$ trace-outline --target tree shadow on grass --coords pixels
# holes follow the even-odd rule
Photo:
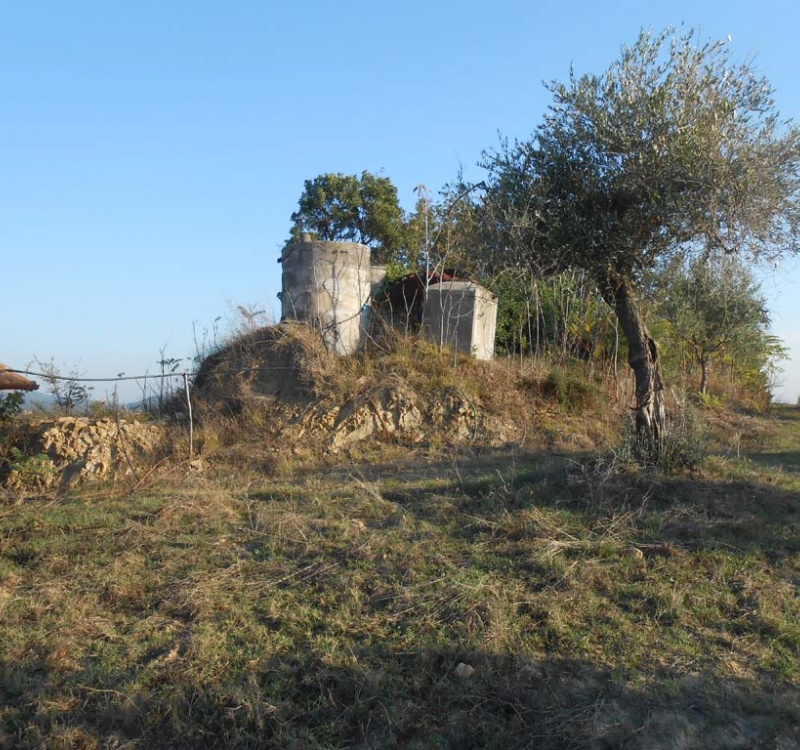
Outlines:
[[[710,481],[673,478],[662,482],[652,492],[643,510],[643,521],[656,515],[661,519],[655,534],[665,541],[671,541],[685,545],[689,549],[724,549],[746,553],[760,553],[770,556],[785,556],[800,552],[800,494],[772,485],[746,481]]]
[[[123,678],[109,690],[92,689],[90,675],[83,676],[59,702],[44,704],[35,693],[6,694],[4,739],[9,747],[274,748],[320,750],[324,748],[498,750],[597,748],[690,749],[776,748],[783,750],[800,747],[800,688],[761,680],[722,676],[711,669],[689,673],[625,674],[583,659],[539,658],[485,651],[461,652],[455,649],[424,649],[400,653],[377,646],[349,648],[328,656],[302,650],[268,659],[213,684],[199,679],[181,661],[152,673],[148,681],[127,684]]]
[[[771,556],[793,554],[800,551],[800,493],[774,484],[750,480],[732,480],[677,476],[650,477],[622,472],[610,477],[594,471],[591,457],[585,454],[562,456],[545,453],[529,453],[505,459],[495,454],[489,463],[473,462],[450,474],[439,492],[449,492],[458,513],[479,515],[490,520],[518,511],[534,508],[556,509],[583,516],[588,524],[595,518],[634,514],[643,542],[673,542],[692,549],[724,549],[745,552],[761,552]],[[787,467],[791,461],[797,461],[792,470],[800,471],[799,454],[761,454],[759,458],[765,464]],[[411,497],[402,485],[391,490],[387,495],[400,504]],[[429,509],[419,501],[406,505],[413,511],[426,515]]]
[[[398,505],[414,518],[431,522],[443,522],[457,514],[478,516],[491,521],[510,513],[533,508],[557,509],[591,518],[634,513],[645,542],[665,541],[685,545],[688,549],[717,548],[785,555],[800,551],[800,494],[771,483],[738,479],[734,480],[679,476],[656,476],[623,472],[604,473],[596,469],[593,455],[584,452],[571,454],[493,449],[469,454],[454,454],[450,460],[424,461],[414,458],[405,463],[355,465],[301,477],[297,484],[298,492],[310,480],[318,481],[323,475],[331,492],[349,493],[359,486],[368,486],[379,496]],[[800,452],[754,454],[751,458],[761,464],[800,472]],[[257,493],[253,496],[269,501],[270,493]],[[468,537],[471,532],[465,527],[462,533]],[[436,502],[446,497],[447,503]]]
[[[460,487],[464,481],[481,481],[483,486],[488,487],[497,482],[530,476],[531,472],[538,473],[542,466],[557,466],[563,469],[570,461],[585,461],[590,454],[577,452],[565,462],[565,455],[542,451],[524,450],[514,446],[500,448],[494,447],[455,448],[444,458],[438,456],[431,458],[413,451],[406,460],[374,461],[353,461],[344,465],[307,467],[293,473],[293,478],[300,484],[313,481],[323,476],[335,482],[354,478],[369,482],[421,483],[432,478],[440,478],[450,481],[454,487]]]
[[[423,584],[408,587],[415,599],[407,602],[392,544],[405,544],[409,561],[425,540],[413,527],[387,543],[379,508],[356,540],[319,538],[330,550],[303,543],[274,574],[283,586],[302,588],[298,597],[316,601],[310,615],[298,625],[299,614],[266,615],[280,587],[254,575],[241,590],[262,592],[247,604],[248,632],[259,636],[244,658],[227,652],[219,664],[202,659],[192,642],[231,636],[226,611],[171,623],[183,629],[183,647],[146,654],[124,671],[100,670],[93,656],[54,671],[48,643],[19,662],[0,661],[0,746],[27,748],[282,748],[317,750],[339,748],[446,748],[450,750],[600,748],[661,749],[800,748],[800,686],[748,664],[745,678],[722,665],[720,656],[701,655],[696,662],[665,668],[680,651],[676,636],[707,643],[692,621],[670,628],[646,586],[660,560],[626,561],[578,546],[564,571],[591,561],[594,570],[613,573],[591,585],[566,587],[561,609],[579,608],[581,592],[603,597],[603,609],[617,608],[618,621],[662,629],[646,665],[606,650],[598,659],[573,658],[570,644],[523,649],[457,647],[461,643],[489,643],[492,606],[517,596],[514,586],[495,594],[497,560],[514,565],[516,552],[528,554],[544,530],[534,526],[513,540],[500,525],[507,518],[542,509],[581,515],[589,542],[606,517],[630,519],[625,544],[674,545],[687,549],[732,551],[737,570],[745,553],[791,559],[798,552],[798,495],[770,484],[669,478],[648,481],[636,476],[599,477],[574,459],[544,453],[510,457],[497,454],[428,467],[438,482],[432,487],[428,470],[413,464],[395,474],[385,488],[380,472],[345,473],[339,480],[347,493],[359,482],[375,482],[374,493],[419,522],[441,524],[424,553],[431,568],[453,577],[434,597]],[[781,654],[795,663],[786,672],[796,674],[796,635],[769,630],[745,592],[731,590],[713,598],[731,608],[730,644],[784,638]],[[359,581],[359,614],[343,632],[336,603],[319,604],[320,597]],[[547,628],[546,612],[525,613],[539,589],[528,584],[512,618],[528,617],[524,628]],[[473,564],[477,533],[485,552],[479,573],[486,582],[463,595],[476,580],[460,573],[463,550],[465,564]],[[589,608],[562,622],[565,631],[599,627]],[[169,620],[168,597],[184,602],[172,584],[164,587],[158,616]],[[675,571],[694,584],[691,554],[673,560]],[[451,533],[458,547],[440,563],[438,545]],[[535,601],[541,609],[556,600],[565,571],[547,587],[553,598]],[[477,619],[465,638],[460,623],[473,613]],[[393,589],[370,591],[394,575]],[[613,576],[627,576],[621,588],[613,588]],[[248,546],[241,544],[242,564],[246,571]],[[355,554],[372,539],[376,549]],[[732,574],[711,583],[720,590]],[[249,496],[270,503],[269,492]]]
[[[769,452],[747,452],[746,457],[750,460],[760,466],[773,469],[779,472],[786,472],[792,474],[800,474],[800,451],[771,451]]]

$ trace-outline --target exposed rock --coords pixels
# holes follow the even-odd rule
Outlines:
[[[387,440],[395,440],[415,444],[431,439],[434,435],[458,442],[466,442],[475,433],[477,414],[465,398],[453,390],[446,391],[440,399],[434,402],[424,398],[402,382],[398,382],[360,394],[342,407],[331,429],[330,448],[337,449],[372,437]]]
[[[357,442],[374,435],[386,437],[401,434],[404,441],[414,443],[424,439],[424,417],[413,394],[403,387],[386,387],[362,394],[343,406],[333,426],[333,433],[330,439],[330,447],[337,448]]]
[[[594,448],[606,436],[602,429],[588,431],[586,414],[576,418],[555,409],[544,414],[533,407],[536,396],[501,359],[490,364],[460,357],[456,365],[464,371],[457,381],[453,377],[454,356],[420,340],[398,344],[391,336],[381,350],[347,358],[335,357],[326,350],[318,331],[294,321],[247,332],[203,361],[192,388],[195,422],[199,425],[224,425],[237,431],[246,430],[263,445],[289,456],[308,457],[322,453],[358,452],[361,445],[384,442],[413,446],[502,446],[530,442],[571,451]],[[563,423],[571,419],[582,422],[579,441]],[[174,410],[185,419],[185,399],[175,399]]]
[[[439,391],[412,383],[401,375],[394,373],[380,381],[362,375],[351,382],[342,382],[342,362],[326,352],[317,333],[302,324],[289,323],[252,332],[238,339],[204,361],[194,382],[195,416],[201,423],[206,415],[247,416],[266,426],[270,438],[294,454],[322,447],[334,453],[364,441],[398,442],[413,445],[434,441],[455,444],[470,443],[479,438],[485,442],[506,442],[510,429],[488,429],[486,413],[457,387],[445,386]]]
[[[102,481],[135,475],[146,466],[163,443],[165,435],[163,428],[152,423],[129,420],[97,419],[66,417],[34,425],[28,441],[32,447],[31,454],[39,464],[34,478],[22,467],[13,469],[5,483],[11,489],[26,487],[33,479],[40,488],[59,486],[67,488],[86,481]]]

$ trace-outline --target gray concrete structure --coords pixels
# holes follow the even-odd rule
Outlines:
[[[382,290],[387,272],[386,267],[381,265],[372,265],[370,269],[370,298],[369,303],[362,308],[362,338],[365,340],[375,335],[375,327],[374,300],[378,299]]]
[[[375,298],[377,294],[383,286],[387,274],[387,270],[386,266],[373,264],[370,268],[371,292],[372,297]]]
[[[473,282],[465,281],[450,281],[429,286],[424,300],[422,327],[426,335],[432,340],[441,345],[449,345],[462,352],[470,354],[481,360],[493,360],[497,316],[498,300],[491,292]]]
[[[282,253],[282,318],[308,322],[320,330],[327,349],[338,355],[346,355],[356,351],[362,339],[362,314],[364,306],[369,303],[371,289],[370,250],[367,246],[355,243],[308,240],[287,244]]]

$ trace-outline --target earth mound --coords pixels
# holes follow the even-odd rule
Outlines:
[[[202,424],[224,421],[240,436],[244,430],[274,445],[303,450],[340,451],[368,441],[409,445],[468,445],[495,446],[522,442],[536,433],[553,437],[568,415],[555,413],[557,424],[537,409],[538,432],[531,429],[533,395],[529,384],[507,360],[479,362],[414,337],[394,337],[388,342],[371,341],[359,354],[337,358],[326,351],[320,335],[306,324],[291,322],[250,331],[227,344],[203,362],[194,381],[192,397],[196,419]],[[585,448],[596,442],[589,436]]]

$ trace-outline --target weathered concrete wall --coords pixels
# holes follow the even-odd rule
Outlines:
[[[470,354],[481,360],[491,360],[494,355],[494,343],[496,328],[498,302],[497,298],[487,290],[473,282],[449,281],[429,286],[423,308],[423,329],[429,338],[440,345],[450,345],[458,351]]]
[[[282,255],[282,318],[308,322],[320,330],[327,349],[338,355],[350,354],[358,348],[362,338],[362,309],[369,301],[371,288],[370,249],[364,245],[344,242],[302,241],[285,246]]]

